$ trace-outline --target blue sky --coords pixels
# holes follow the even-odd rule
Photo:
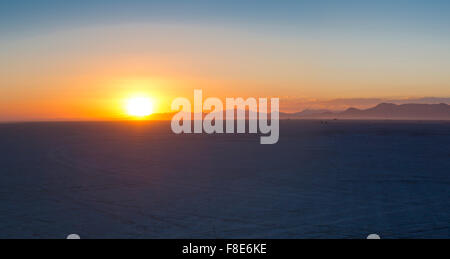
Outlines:
[[[380,24],[391,22],[392,26],[407,29],[411,26],[417,26],[436,31],[448,32],[450,7],[450,1],[423,0],[371,1],[340,1],[328,0],[304,1],[300,0],[292,1],[278,1],[256,0],[238,1],[234,0],[222,1],[184,1],[94,0],[66,1],[54,0],[1,0],[0,5],[0,28],[4,31],[10,31],[26,29],[39,29],[59,25],[69,25],[88,23],[102,23],[138,21],[181,22],[206,23],[210,22],[241,23],[249,23],[263,26],[268,24],[283,25],[290,27],[301,26],[322,26],[336,23],[343,23],[347,26],[356,26],[360,24]]]
[[[425,0],[369,1],[330,0],[300,1],[235,0],[221,1],[194,0],[190,1],[86,0],[72,1],[50,0],[0,0],[0,118],[30,117],[29,111],[34,111],[33,118],[53,117],[56,106],[61,108],[60,102],[70,103],[60,118],[73,111],[85,110],[87,114],[102,114],[90,107],[103,109],[106,103],[135,91],[148,91],[166,104],[173,98],[192,94],[193,88],[202,88],[206,94],[219,96],[279,96],[284,98],[281,105],[291,103],[289,110],[296,110],[316,102],[320,104],[332,99],[370,98],[392,99],[432,97],[450,97],[450,1]],[[83,114],[76,113],[70,116],[85,118]],[[16,113],[1,114],[8,110]],[[169,105],[161,106],[164,112]]]

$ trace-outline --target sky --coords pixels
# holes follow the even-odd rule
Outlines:
[[[421,100],[425,97],[450,98],[450,1],[425,0],[369,1],[300,1],[231,0],[225,1],[145,1],[93,0],[67,1],[45,0],[1,0],[0,5],[0,121],[121,119],[125,117],[123,103],[129,96],[148,95],[154,100],[156,112],[170,112],[170,102],[177,97],[193,98],[193,89],[202,89],[205,97],[279,97],[281,109],[288,112],[306,109],[360,107],[372,105],[375,100]]]

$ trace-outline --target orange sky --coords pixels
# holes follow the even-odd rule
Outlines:
[[[192,98],[194,89],[202,89],[205,97],[281,97],[281,110],[296,111],[306,108],[328,108],[314,103],[337,98],[416,98],[428,96],[450,97],[450,54],[445,40],[421,38],[406,43],[402,35],[379,38],[370,33],[361,37],[328,34],[324,35],[313,32],[292,34],[274,29],[268,30],[248,27],[222,26],[215,24],[122,23],[105,25],[89,25],[24,33],[0,40],[0,121],[33,120],[74,120],[119,119],[127,118],[123,103],[130,96],[140,93],[150,96],[155,100],[155,112],[168,112],[172,100],[177,97]],[[301,105],[306,100],[310,105]]]

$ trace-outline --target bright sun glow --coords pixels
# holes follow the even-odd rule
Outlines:
[[[126,107],[127,114],[131,116],[142,117],[148,116],[152,114],[153,112],[153,103],[152,99],[145,97],[135,97],[127,100]]]

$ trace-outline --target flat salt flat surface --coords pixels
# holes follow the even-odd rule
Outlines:
[[[450,238],[450,122],[340,121],[282,121],[280,126],[281,136],[277,145],[260,145],[258,135],[176,135],[171,132],[169,122],[113,122],[0,124],[0,238],[65,238],[74,232],[84,238],[365,238],[373,232],[384,238]]]

